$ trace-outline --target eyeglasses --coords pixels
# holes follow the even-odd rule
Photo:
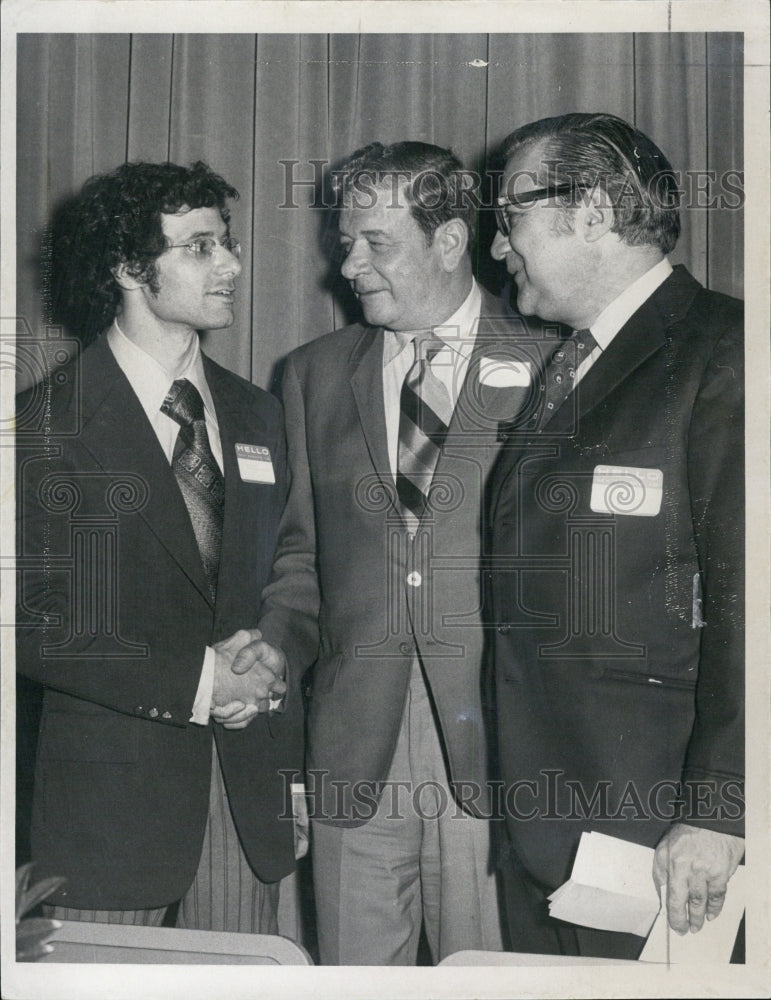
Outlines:
[[[229,236],[220,241],[210,237],[200,237],[183,244],[170,245],[165,249],[184,248],[193,256],[200,260],[207,260],[212,258],[217,248],[222,247],[238,259],[241,254],[241,245],[239,241]]]
[[[498,231],[507,238],[512,230],[509,218],[506,212],[507,207],[520,207],[528,205],[536,201],[571,193],[575,186],[573,182],[565,182],[559,184],[551,185],[541,188],[534,189],[516,197],[504,200],[498,203],[494,207]]]

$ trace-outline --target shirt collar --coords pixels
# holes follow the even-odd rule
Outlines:
[[[669,259],[665,257],[629,286],[605,308],[590,327],[592,333],[598,345],[605,350],[615,336],[638,309],[669,276],[673,270]]]
[[[436,337],[463,359],[467,359],[472,352],[476,338],[478,323],[481,307],[481,292],[476,281],[472,278],[472,286],[468,295],[459,308],[443,323],[432,328]],[[415,331],[394,331],[386,330],[383,359],[384,366],[392,362],[413,339],[415,335]]]
[[[107,340],[117,363],[126,376],[148,417],[152,421],[157,414],[175,378],[186,378],[198,389],[203,401],[207,420],[217,426],[216,413],[212,397],[205,377],[202,354],[198,337],[195,337],[187,364],[183,371],[173,378],[160,363],[123,333],[116,318],[107,333]]]

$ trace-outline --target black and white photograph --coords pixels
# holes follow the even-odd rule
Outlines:
[[[1,857],[4,996],[26,1000],[80,997],[761,997],[769,995],[770,508],[769,503],[769,10],[757,0],[646,0],[318,2],[11,0],[3,4],[1,349],[2,789]]]

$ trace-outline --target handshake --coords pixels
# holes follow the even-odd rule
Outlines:
[[[269,712],[273,702],[280,701],[286,693],[287,687],[284,679],[286,671],[286,659],[282,651],[262,640],[261,632],[256,629],[249,630],[241,629],[228,638],[214,645],[215,661],[214,680],[210,715],[212,719],[229,729],[238,729],[246,727],[254,716],[261,712]]]

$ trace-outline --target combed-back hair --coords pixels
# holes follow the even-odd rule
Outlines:
[[[154,293],[158,291],[156,260],[167,246],[162,227],[161,214],[173,214],[184,208],[216,207],[227,225],[230,217],[226,201],[238,198],[238,191],[200,160],[188,167],[170,163],[126,162],[112,172],[91,177],[78,194],[63,205],[52,222],[48,244],[50,256],[47,295],[50,322],[63,323],[86,345],[114,320],[121,298],[121,291],[113,274],[115,267],[125,263],[130,275],[147,284]]]
[[[417,141],[403,141],[389,145],[374,142],[354,152],[340,168],[334,171],[334,186],[339,207],[347,196],[373,188],[384,186],[393,192],[394,201],[404,194],[412,215],[425,235],[427,244],[431,246],[436,230],[444,223],[456,218],[465,222],[468,232],[468,252],[472,254],[476,236],[476,206],[468,191],[473,177],[450,150],[438,146]]]
[[[662,151],[641,131],[617,116],[601,113],[575,113],[543,119],[525,125],[510,134],[502,143],[500,157],[505,161],[524,148],[543,143],[541,184],[573,182],[573,193],[561,199],[564,206],[580,204],[581,194],[597,188],[605,192],[614,212],[613,230],[626,244],[634,246],[655,245],[665,254],[673,250],[680,233],[679,192],[676,174]]]

